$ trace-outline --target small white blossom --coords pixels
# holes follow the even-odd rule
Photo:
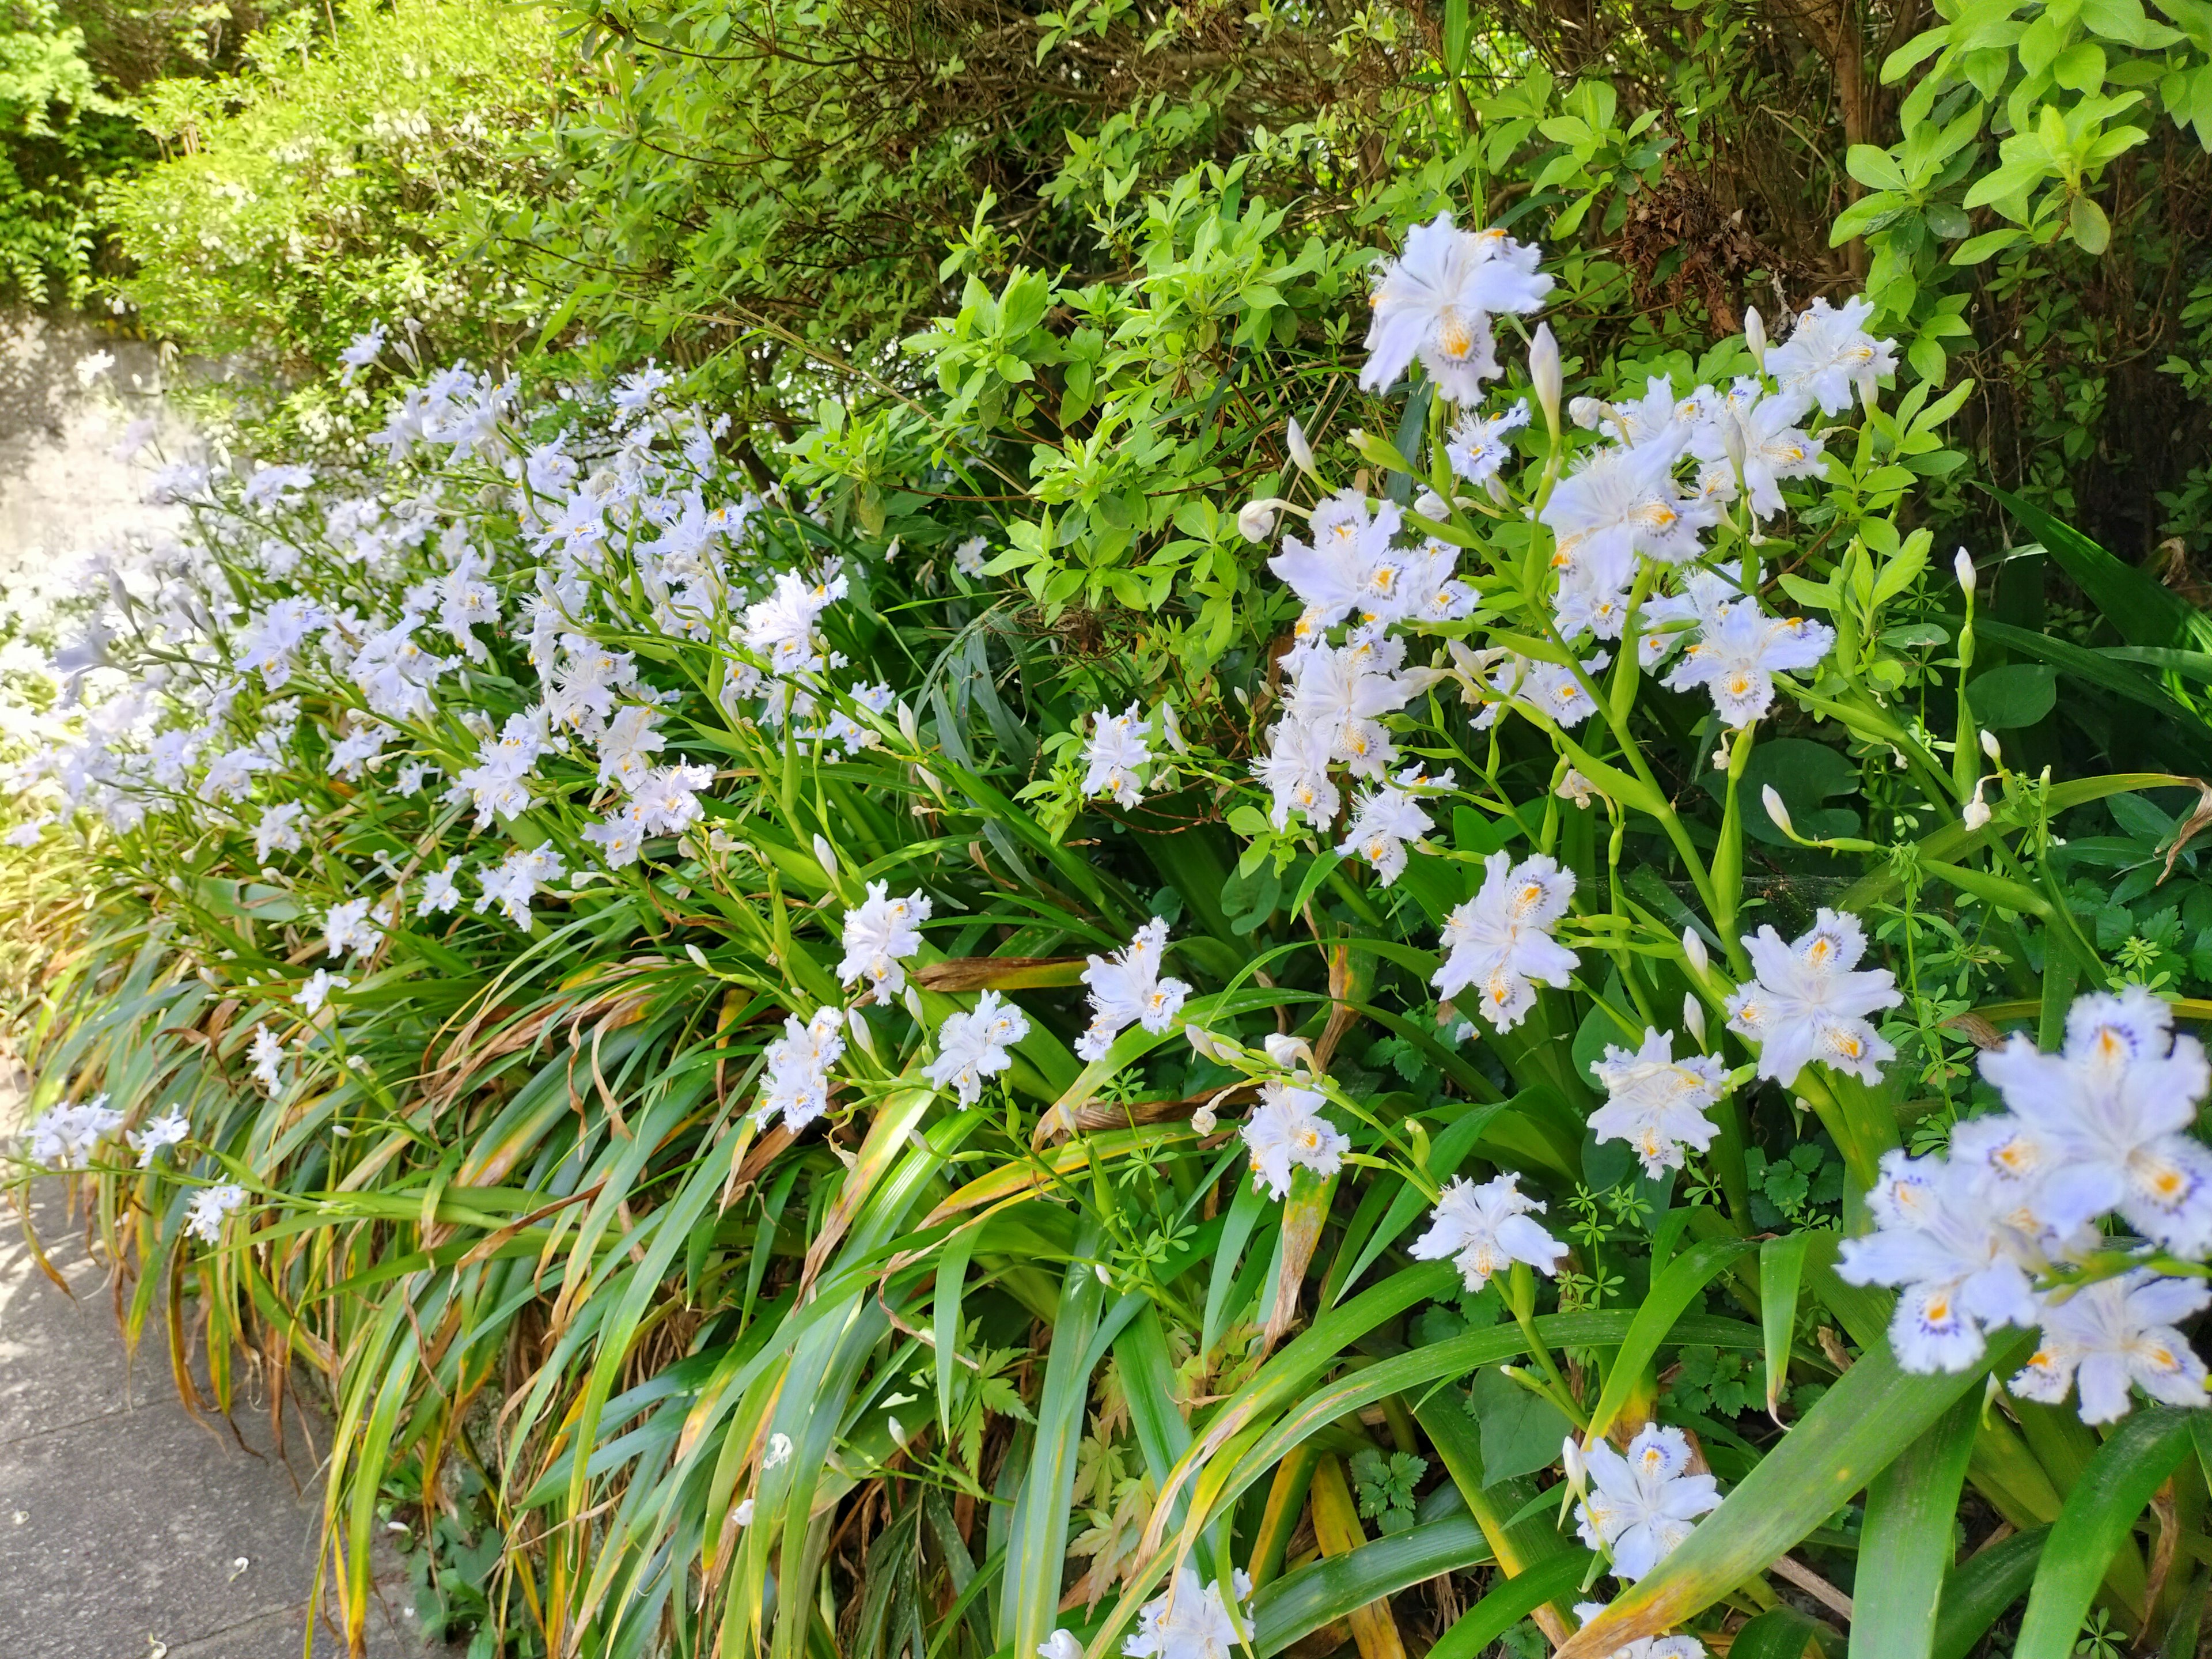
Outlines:
[[[330,908],[325,920],[325,942],[328,954],[334,958],[351,953],[357,954],[374,949],[381,938],[381,931],[370,919],[371,901],[364,898],[347,902]]]
[[[1483,1016],[1501,1032],[1514,1028],[1534,1003],[1536,982],[1564,988],[1579,959],[1551,936],[1571,900],[1577,878],[1546,856],[1533,857],[1516,866],[1501,851],[1486,860],[1486,879],[1476,895],[1449,914],[1441,933],[1445,958],[1432,981],[1444,1000],[1471,986],[1480,987]]]
[[[1416,1261],[1450,1260],[1455,1264],[1469,1292],[1480,1291],[1492,1276],[1504,1273],[1517,1260],[1547,1275],[1554,1274],[1568,1249],[1528,1216],[1545,1209],[1545,1205],[1518,1192],[1516,1176],[1509,1171],[1480,1185],[1456,1176],[1443,1187],[1427,1231],[1410,1247],[1409,1253]]]
[[[1090,1062],[1103,1059],[1116,1036],[1133,1023],[1154,1034],[1168,1031],[1191,988],[1184,981],[1160,977],[1169,925],[1157,917],[1137,931],[1129,945],[1109,958],[1091,956],[1081,980],[1089,988],[1092,1021],[1075,1046],[1077,1055]]]
[[[1004,1071],[1011,1062],[1010,1048],[1029,1035],[1029,1020],[1018,1007],[1003,1000],[996,991],[985,990],[972,1010],[949,1014],[939,1028],[937,1037],[938,1055],[925,1067],[925,1074],[937,1088],[954,1087],[960,1105],[973,1105],[980,1099],[984,1078]]]
[[[2212,1155],[2188,1133],[2212,1079],[2203,1048],[2195,1037],[2173,1034],[2172,1009],[2141,986],[2080,998],[2069,1011],[2064,1048],[2060,1054],[2041,1054],[2024,1036],[1981,1057],[1982,1073],[1998,1091],[2019,1128],[2012,1157],[2016,1164],[2031,1144],[2040,1170],[2032,1206],[2046,1224],[2063,1234],[2114,1209],[2143,1237],[2179,1255],[2201,1255],[2212,1248]]]
[[[932,915],[932,900],[920,890],[896,899],[889,895],[887,882],[869,884],[864,902],[847,911],[842,924],[843,957],[838,967],[839,980],[845,985],[863,984],[881,1001],[888,1001],[903,990],[907,983],[902,961],[920,950],[924,941],[919,927]]]
[[[188,1117],[179,1109],[173,1107],[165,1115],[148,1120],[143,1130],[128,1133],[126,1138],[131,1147],[138,1152],[137,1168],[150,1168],[158,1154],[167,1148],[181,1144],[189,1137],[191,1127]]]
[[[1785,395],[1818,404],[1825,414],[1835,415],[1849,410],[1855,388],[1870,408],[1876,380],[1894,374],[1894,342],[1874,338],[1864,327],[1875,314],[1872,302],[1856,295],[1838,308],[1831,308],[1825,298],[1815,298],[1810,309],[1800,316],[1788,340],[1767,351],[1765,368]]]
[[[1817,1060],[1871,1084],[1879,1080],[1881,1065],[1895,1054],[1865,1018],[1901,1001],[1887,969],[1853,971],[1867,949],[1864,933],[1856,916],[1822,908],[1813,929],[1793,943],[1785,943],[1770,925],[1742,940],[1756,975],[1753,983],[1740,988],[1728,998],[1729,1029],[1759,1045],[1759,1075],[1789,1087],[1806,1064]]]
[[[1471,413],[1462,416],[1449,431],[1445,451],[1453,472],[1465,481],[1486,484],[1496,477],[1511,453],[1506,434],[1528,425],[1532,414],[1525,398],[1493,416],[1478,416]]]
[[[459,907],[462,898],[457,881],[463,860],[456,855],[441,870],[425,872],[422,890],[416,906],[416,915],[420,917],[448,913]]]
[[[1834,631],[1825,624],[1800,618],[1779,619],[1766,616],[1753,600],[1746,599],[1727,606],[1686,649],[1683,659],[1665,682],[1671,690],[1703,688],[1708,691],[1723,721],[1735,728],[1765,716],[1776,696],[1772,674],[1816,667],[1834,644]]]
[[[796,1133],[827,1111],[831,1086],[828,1072],[844,1054],[843,1013],[835,1006],[824,1006],[804,1024],[794,1015],[787,1017],[784,1036],[769,1045],[764,1055],[768,1074],[755,1112],[756,1121],[763,1127],[780,1113],[786,1127]],[[772,1440],[769,1468],[781,1461]],[[789,1444],[785,1439],[782,1456],[788,1456]]]
[[[265,863],[276,851],[301,851],[303,842],[298,821],[304,808],[300,802],[275,804],[264,809],[254,833],[256,861]]]
[[[1490,318],[1499,313],[1528,313],[1540,308],[1553,279],[1537,270],[1541,249],[1518,242],[1498,229],[1473,232],[1455,229],[1449,213],[1440,213],[1434,222],[1409,229],[1402,255],[1379,266],[1372,300],[1373,319],[1365,343],[1370,356],[1359,380],[1363,389],[1384,392],[1417,356],[1444,397],[1464,405],[1480,400],[1482,380],[1499,374]]]
[[[1589,1127],[1598,1141],[1625,1140],[1632,1146],[1646,1173],[1656,1179],[1666,1170],[1685,1167],[1685,1149],[1703,1154],[1719,1131],[1706,1113],[1725,1091],[1727,1067],[1716,1057],[1692,1054],[1677,1061],[1672,1055],[1673,1036],[1648,1027],[1641,1048],[1635,1052],[1609,1045],[1591,1070],[1607,1093],[1607,1103],[1589,1117]]]
[[[2177,1323],[2212,1304],[2212,1289],[2199,1280],[2161,1277],[2147,1269],[2083,1286],[2064,1299],[2045,1298],[2039,1348],[2008,1385],[2015,1396],[2052,1405],[2061,1404],[2079,1379],[2079,1418],[2091,1425],[2116,1420],[2131,1409],[2130,1384],[2139,1385],[2152,1400],[2171,1406],[2202,1407],[2208,1404],[2206,1366]]]
[[[1577,1508],[1579,1535],[1589,1547],[1610,1553],[1613,1575],[1627,1583],[1644,1577],[1689,1537],[1698,1516],[1717,1507],[1721,1500],[1712,1475],[1690,1473],[1691,1448],[1680,1429],[1650,1423],[1630,1442],[1624,1455],[1601,1438],[1581,1449],[1591,1485]]]
[[[1255,1188],[1265,1187],[1278,1201],[1288,1196],[1293,1168],[1303,1167],[1326,1179],[1341,1168],[1342,1155],[1350,1149],[1350,1139],[1321,1115],[1327,1097],[1319,1091],[1300,1087],[1279,1079],[1270,1079],[1261,1085],[1261,1099],[1240,1130],[1249,1155]]]
[[[246,1201],[246,1189],[235,1183],[224,1183],[196,1191],[189,1203],[184,1227],[206,1244],[212,1247],[219,1243],[223,1218]]]
[[[1340,855],[1359,858],[1376,872],[1380,884],[1388,887],[1403,872],[1407,862],[1407,843],[1423,838],[1433,825],[1409,789],[1425,781],[1413,768],[1390,783],[1364,791],[1356,799],[1346,839],[1336,849]],[[1448,773],[1437,787],[1449,787],[1450,778]]]
[[[270,1096],[281,1093],[282,1083],[279,1068],[284,1056],[283,1044],[270,1027],[264,1024],[255,1029],[251,1048],[252,1073],[256,1082]]]
[[[1126,808],[1139,805],[1147,784],[1146,770],[1154,760],[1148,745],[1147,723],[1133,702],[1121,715],[1112,715],[1102,710],[1091,716],[1093,731],[1085,750],[1086,772],[1081,787],[1085,796],[1104,793]]]
[[[952,559],[955,570],[960,574],[971,578],[980,578],[984,574],[988,542],[984,536],[977,535],[963,542],[954,550]]]
[[[303,983],[294,1001],[301,1006],[307,1018],[312,1018],[321,1011],[333,988],[350,988],[351,981],[343,976],[333,976],[325,969],[318,968]]]
[[[86,1169],[99,1139],[114,1134],[123,1125],[125,1115],[107,1106],[108,1097],[102,1093],[84,1103],[58,1105],[47,1110],[32,1127],[31,1160],[47,1169],[63,1170]]]
[[[1121,1650],[1127,1659],[1232,1659],[1243,1649],[1237,1623],[1224,1600],[1218,1580],[1203,1580],[1193,1566],[1181,1565],[1173,1573],[1167,1593],[1140,1608],[1137,1630],[1125,1640]],[[1250,1579],[1241,1569],[1234,1571],[1232,1583],[1240,1604],[1250,1595]]]
[[[1981,1358],[1987,1328],[2033,1325],[2038,1313],[2027,1269],[2041,1263],[2030,1242],[2014,1229],[1994,1183],[1967,1162],[1933,1156],[1915,1160],[1893,1149],[1881,1160],[1881,1178],[1867,1194],[1867,1207],[1878,1224],[1876,1232],[1842,1243],[1838,1273],[1847,1283],[1892,1285],[1901,1289],[1889,1332],[1891,1346],[1902,1368],[1915,1372],[1962,1371]]]
[[[483,890],[472,907],[479,914],[495,903],[507,920],[526,929],[532,920],[530,906],[540,886],[566,873],[562,854],[549,846],[530,849],[516,849],[494,870],[479,872],[477,878]]]
[[[1681,1634],[1638,1638],[1604,1656],[1602,1659],[1705,1659],[1706,1650],[1696,1638]],[[1574,1610],[1580,1624],[1586,1625],[1607,1610],[1607,1603],[1577,1603]]]

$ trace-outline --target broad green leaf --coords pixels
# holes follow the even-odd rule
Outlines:
[[[1952,1550],[1953,1525],[1980,1413],[1981,1400],[1970,1391],[1869,1484],[1855,1582],[1879,1591],[1857,1597],[1849,1639],[1852,1659],[1929,1659],[1936,1628],[1938,1603]]]
[[[1576,1549],[1494,1585],[1483,1598],[1462,1615],[1430,1650],[1427,1659],[1475,1659],[1506,1632],[1547,1602],[1571,1596],[1579,1588],[1594,1559],[1585,1551]]]
[[[1821,1628],[1806,1614],[1787,1605],[1773,1607],[1751,1620],[1736,1634],[1729,1650],[1729,1659],[1818,1659],[1824,1650]]]
[[[1310,1633],[1358,1608],[1441,1574],[1476,1566],[1492,1559],[1481,1531],[1471,1516],[1460,1515],[1378,1538],[1345,1554],[1316,1561],[1262,1587],[1254,1601],[1254,1646],[1261,1659],[1279,1652]]]
[[[2191,1448],[2190,1412],[2180,1408],[2159,1407],[2138,1410],[2124,1420],[2093,1456],[2087,1468],[2069,1492],[2043,1552],[2014,1651],[2014,1659],[2069,1659],[2081,1624],[2116,1553],[2129,1542],[2130,1530],[2158,1488]]]
[[[1976,1553],[1947,1576],[1940,1599],[1936,1629],[1931,1651],[1934,1659],[1964,1659],[2001,1615],[2027,1590],[2050,1528],[2039,1527],[2015,1534]]]
[[[1806,1255],[1813,1235],[1802,1231],[1764,1242],[1760,1246],[1759,1291],[1765,1352],[1766,1410],[1778,1423],[1782,1389],[1785,1380]]]
[[[1704,1242],[1682,1253],[1659,1274],[1639,1308],[1609,1373],[1607,1383],[1591,1413],[1586,1438],[1591,1440],[1607,1433],[1629,1400],[1645,1367],[1652,1361],[1675,1322],[1717,1273],[1753,1247],[1747,1242],[1725,1239]]]

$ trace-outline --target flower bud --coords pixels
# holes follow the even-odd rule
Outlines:
[[[1194,1112],[1191,1121],[1194,1132],[1202,1137],[1210,1135],[1215,1132],[1218,1121],[1216,1114],[1210,1106],[1202,1106]]]
[[[1312,477],[1318,477],[1314,452],[1297,419],[1292,418],[1287,423],[1286,445],[1291,459],[1298,469]]]
[[[1771,822],[1787,836],[1795,839],[1796,834],[1788,809],[1778,792],[1771,784],[1762,786],[1761,798],[1763,805]]]
[[[2002,765],[2002,753],[2001,745],[1995,733],[1985,728],[1979,732],[1980,747],[1991,763]]]
[[[1704,1006],[1694,994],[1686,993],[1683,1006],[1683,1021],[1685,1027],[1701,1048],[1706,1044],[1706,1026]]]
[[[1188,757],[1189,752],[1188,745],[1181,731],[1173,704],[1170,702],[1163,702],[1158,711],[1164,738],[1175,753]]]
[[[846,1010],[846,1020],[855,1047],[872,1059],[877,1057],[872,1030],[860,1007],[856,1005]]]
[[[1701,936],[1692,928],[1686,927],[1682,938],[1684,952],[1692,972],[1701,979],[1709,972],[1710,960],[1707,948]]]
[[[1431,489],[1425,489],[1413,501],[1413,511],[1418,516],[1441,523],[1448,520],[1450,507],[1443,497]]]
[[[1755,362],[1763,372],[1768,341],[1764,323],[1757,307],[1747,307],[1745,314],[1744,331],[1747,346]]]
[[[1732,409],[1725,410],[1721,423],[1723,448],[1734,473],[1741,477],[1747,460],[1748,447],[1747,436],[1741,420]]]
[[[1962,545],[1955,554],[1954,568],[1956,579],[1963,592],[1971,599],[1975,592],[1977,583],[1977,573],[1971,556]]]
[[[1984,780],[1978,780],[1972,797],[1962,811],[1962,820],[1965,829],[1970,833],[1977,832],[1989,824],[1993,816],[1991,808],[1984,800]]]
[[[1528,355],[1528,370],[1532,389],[1545,417],[1548,429],[1557,434],[1563,387],[1560,357],[1557,343],[1547,325],[1540,323],[1532,337]]]
[[[1218,1064],[1228,1064],[1233,1056],[1233,1050],[1226,1047],[1212,1034],[1195,1024],[1187,1024],[1183,1028],[1184,1034],[1191,1047],[1200,1056]]]
[[[1270,497],[1253,500],[1241,509],[1237,519],[1238,532],[1247,541],[1255,544],[1264,544],[1273,533],[1279,512],[1287,503],[1279,498]]]
[[[1038,1659],[1083,1659],[1084,1650],[1082,1643],[1073,1632],[1063,1628],[1054,1632],[1047,1642],[1037,1648]]]
[[[1306,1039],[1290,1035],[1277,1033],[1265,1036],[1263,1046],[1271,1061],[1285,1071],[1297,1070],[1302,1066],[1306,1070],[1315,1069],[1313,1051]]]
[[[839,873],[839,864],[835,850],[823,835],[817,833],[813,837],[812,845],[816,858],[826,874],[834,880]]]

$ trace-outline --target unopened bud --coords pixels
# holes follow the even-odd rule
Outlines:
[[[1992,763],[2002,764],[2002,753],[2000,742],[1993,732],[1985,728],[1980,732],[1979,738],[1982,750]]]
[[[1255,499],[1240,510],[1237,521],[1239,532],[1248,542],[1263,544],[1272,535],[1279,510],[1287,504],[1279,498]]]
[[[1795,831],[1788,809],[1778,790],[1771,784],[1762,787],[1762,803],[1770,820],[1786,836],[1795,839]]]
[[[847,1009],[847,1023],[855,1046],[872,1059],[877,1057],[872,1030],[858,1005]]]
[[[1291,459],[1298,469],[1310,476],[1318,477],[1314,452],[1298,421],[1293,417],[1287,423],[1286,445]]]
[[[1702,938],[1693,928],[1686,927],[1681,939],[1685,955],[1693,973],[1702,979],[1709,972],[1710,960],[1707,948]]]
[[[1308,1070],[1314,1069],[1314,1056],[1310,1043],[1303,1037],[1278,1033],[1267,1035],[1263,1042],[1264,1048],[1273,1064],[1287,1071],[1297,1069],[1300,1066]]]
[[[1170,748],[1176,753],[1187,757],[1191,752],[1181,730],[1172,702],[1163,702],[1158,709],[1163,737]]]
[[[1191,1047],[1200,1056],[1218,1064],[1228,1064],[1233,1052],[1224,1047],[1218,1038],[1195,1024],[1183,1026],[1184,1034]]]
[[[1747,346],[1755,362],[1763,371],[1768,341],[1763,320],[1755,307],[1746,308],[1744,331]]]
[[[1216,1129],[1218,1120],[1215,1113],[1211,1107],[1200,1107],[1194,1112],[1191,1121],[1194,1132],[1201,1137],[1211,1135]]]
[[[1977,572],[1972,559],[1966,550],[1962,545],[1955,554],[1954,568],[1956,579],[1963,592],[1970,598],[1974,594],[1977,584]]]
[[[1731,409],[1724,411],[1721,423],[1723,447],[1732,470],[1739,477],[1742,474],[1748,451],[1747,437],[1741,419]]]
[[[1683,1020],[1685,1027],[1702,1049],[1706,1041],[1706,1029],[1705,1012],[1702,1002],[1692,994],[1686,993],[1683,1007]]]
[[[813,851],[824,872],[834,880],[839,872],[839,864],[835,850],[823,836],[817,832],[812,840]]]
[[[1557,434],[1563,387],[1560,356],[1556,340],[1547,324],[1540,324],[1532,337],[1528,355],[1528,369],[1532,389],[1544,415],[1549,430]]]
[[[1962,810],[1962,819],[1965,829],[1970,833],[1977,832],[1986,826],[1992,819],[1992,810],[1985,802],[1984,797],[1985,781],[1978,781],[1972,796]]]

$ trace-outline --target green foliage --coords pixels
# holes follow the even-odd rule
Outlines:
[[[10,0],[0,12],[0,299],[40,304],[76,302],[84,297],[94,276],[98,222],[94,201],[100,181],[134,159],[138,147],[124,105],[102,90],[86,57],[82,28],[64,21],[55,0]]]
[[[228,78],[175,77],[151,83],[138,99],[139,117],[165,159],[112,191],[106,202],[119,246],[137,269],[118,288],[146,326],[210,350],[258,357],[273,374],[332,368],[349,341],[379,319],[423,356],[501,358],[540,320],[537,308],[514,279],[460,257],[459,225],[465,214],[506,209],[549,186],[516,144],[574,94],[556,83],[556,40],[542,13],[470,0],[403,0],[348,14],[336,34],[317,39],[307,12],[289,13],[242,44],[252,68]],[[292,396],[288,424],[321,443],[343,434],[367,405],[365,389],[316,386]]]

